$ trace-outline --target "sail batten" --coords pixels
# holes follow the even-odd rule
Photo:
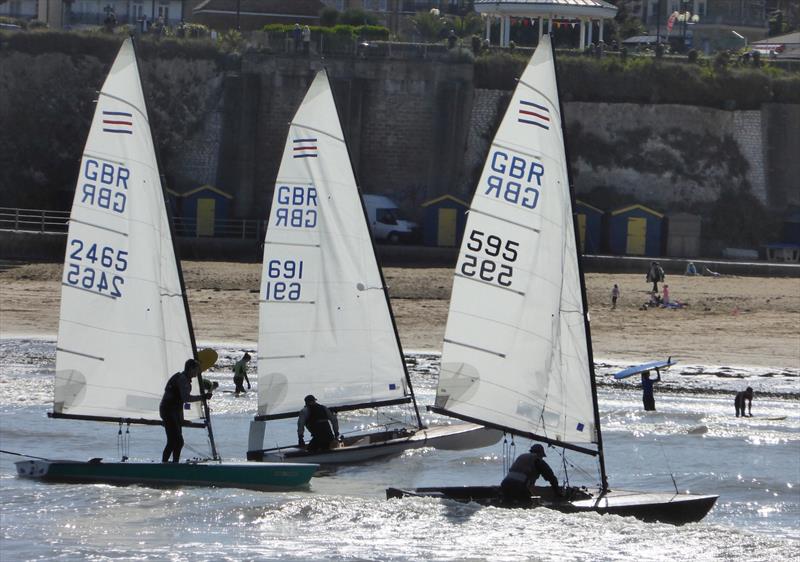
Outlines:
[[[275,186],[265,242],[259,305],[258,419],[295,416],[309,393],[328,407],[341,408],[350,404],[369,405],[404,399],[408,393],[402,356],[396,337],[370,235],[327,75],[322,70],[315,78],[291,123]]]
[[[583,304],[572,221],[568,178],[552,53],[546,36],[526,67],[492,144],[470,207],[455,274],[444,343],[436,406],[455,417],[514,433],[587,452],[580,444],[597,443],[587,339],[583,327]]]
[[[100,93],[83,154],[70,217],[62,287],[53,411],[57,418],[88,416],[99,420],[138,419],[161,423],[157,405],[168,377],[182,369],[185,360],[194,356],[187,315],[182,299],[172,298],[182,293],[169,224],[139,73],[132,43],[128,38],[122,45]],[[191,421],[202,418],[200,407],[194,403],[184,416]],[[141,400],[135,396],[155,397]]]

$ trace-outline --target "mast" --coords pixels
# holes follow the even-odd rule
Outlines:
[[[588,315],[588,304],[581,252],[578,243],[580,239],[577,223],[574,219],[575,195],[570,168],[569,152],[567,146],[563,107],[555,64],[556,54],[553,39],[551,34],[551,47],[554,64],[554,72],[558,97],[559,109],[567,173],[569,188],[571,210],[570,214],[574,231],[576,254],[581,291],[585,335],[587,344],[587,348],[594,415],[594,419],[597,435],[597,453],[601,476],[601,495],[608,490],[607,476],[605,466],[599,410],[597,395],[596,378],[594,366],[591,333]]]
[[[196,343],[186,289],[180,260],[179,251],[176,243],[173,216],[168,201],[168,195],[161,174],[161,165],[158,151],[154,150],[156,160],[158,167],[159,181],[162,189],[162,193],[170,231],[170,235],[185,312],[194,360],[198,359]],[[205,420],[205,426],[207,430],[213,459],[220,460],[216,447],[210,417],[210,411],[203,387],[202,372],[198,376],[198,383]],[[143,97],[146,112],[149,125],[150,121],[149,109],[145,95]],[[136,67],[141,84],[141,76],[138,63],[138,56],[136,56]],[[131,41],[136,55],[136,44],[132,36]],[[155,140],[150,126],[150,133],[155,149]]]
[[[352,163],[352,159],[348,145],[345,138],[345,147],[354,177],[360,205],[363,213],[364,220],[370,235],[370,242],[380,278],[382,288],[388,309],[401,362],[413,405],[419,429],[424,429],[415,395],[407,366],[405,362],[402,346],[386,284],[382,269],[379,263],[374,238],[371,232],[367,211],[364,202],[358,180],[356,171]],[[327,68],[323,67],[331,92],[332,97],[336,100],[335,94],[328,75]],[[334,103],[340,125],[342,121],[338,111],[338,106]]]

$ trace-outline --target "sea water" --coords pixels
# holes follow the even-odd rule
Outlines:
[[[424,498],[385,500],[385,488],[499,483],[506,457],[526,450],[530,442],[521,440],[470,451],[413,450],[394,458],[332,470],[314,478],[308,490],[274,493],[208,488],[155,489],[132,486],[46,484],[16,477],[14,463],[22,458],[0,453],[1,560],[485,560],[797,560],[800,556],[800,414],[798,369],[760,370],[701,365],[674,367],[656,387],[657,412],[644,413],[636,377],[615,384],[610,374],[626,365],[603,363],[598,365],[599,401],[609,479],[611,488],[719,494],[717,505],[703,521],[679,527],[593,513],[568,515],[546,509],[509,510]],[[0,449],[48,458],[118,460],[123,452],[135,460],[158,459],[165,440],[161,427],[132,426],[129,435],[113,424],[51,419],[55,341],[17,338],[0,340]],[[227,460],[244,459],[249,425],[256,408],[256,390],[235,398],[230,365],[244,353],[244,345],[216,344],[221,360],[208,377],[221,383],[212,401],[214,433],[222,456]],[[599,479],[594,458],[547,448],[547,460],[562,481],[567,473],[571,484],[596,485]],[[433,403],[438,367],[438,354],[409,353],[407,358],[420,405]],[[412,418],[399,407],[377,417],[371,410],[339,415],[344,433]],[[291,444],[297,437],[294,419],[271,423],[264,446]],[[734,418],[732,394],[750,385],[756,390],[752,418]],[[185,429],[184,459],[209,454],[204,430]],[[423,419],[429,424],[448,423],[448,419],[423,412]]]

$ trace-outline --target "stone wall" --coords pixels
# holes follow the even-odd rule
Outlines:
[[[755,111],[734,111],[682,105],[650,105],[568,102],[564,107],[574,184],[580,197],[613,197],[593,202],[604,209],[628,202],[639,202],[667,212],[692,211],[696,205],[712,205],[728,190],[747,191],[765,206],[781,211],[788,204],[800,205],[800,158],[800,107],[771,104]],[[473,88],[473,65],[439,60],[375,60],[346,57],[325,60],[356,175],[363,192],[388,194],[413,214],[422,202],[446,193],[469,201],[493,135],[510,98],[510,92]],[[289,123],[322,62],[296,57],[250,55],[242,61],[242,71],[225,77],[224,105],[213,113],[198,140],[189,141],[181,173],[194,175],[198,185],[209,182],[234,195],[233,210],[234,218],[263,218],[267,213]]]

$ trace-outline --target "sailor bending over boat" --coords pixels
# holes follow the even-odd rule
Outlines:
[[[531,496],[531,489],[539,475],[549,482],[556,497],[561,497],[562,493],[558,481],[551,468],[543,459],[546,455],[543,446],[539,444],[535,444],[530,448],[530,452],[520,455],[511,466],[508,474],[501,483],[501,490],[505,499],[530,502]]]
[[[305,406],[300,412],[298,419],[298,447],[305,447],[304,430],[308,429],[311,435],[311,440],[308,445],[307,451],[327,450],[334,447],[339,431],[337,418],[328,408],[318,403],[313,395],[308,395],[304,398]]]
[[[203,395],[191,395],[191,384],[192,378],[197,377],[201,372],[199,363],[195,359],[190,359],[185,362],[184,371],[172,375],[168,381],[160,404],[159,413],[164,425],[167,439],[167,443],[162,454],[162,462],[168,462],[171,455],[173,463],[178,463],[184,442],[182,435],[183,409],[184,403],[200,401],[204,398],[209,400],[212,396],[212,392],[207,392]]]

